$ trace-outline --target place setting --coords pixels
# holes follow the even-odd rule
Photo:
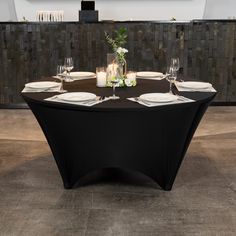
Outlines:
[[[137,80],[138,79],[142,79],[157,80],[161,80],[165,78],[167,76],[163,74],[164,73],[153,71],[140,71],[136,73]]]
[[[175,85],[178,91],[202,92],[216,92],[216,91],[213,87],[211,83],[206,82],[194,81],[175,81]]]
[[[195,102],[195,100],[182,96],[173,92],[172,88],[177,78],[177,72],[179,69],[179,58],[171,58],[170,63],[171,64],[167,66],[165,75],[163,74],[162,74],[164,79],[165,78],[169,83],[169,92],[163,93],[146,93],[136,97],[127,98],[128,100],[139,103],[140,104],[148,107],[152,107],[159,106],[175,104],[182,103]],[[158,72],[142,72],[141,75],[146,75],[146,77],[150,77],[156,73],[160,73]]]
[[[67,76],[70,78],[74,81],[78,80],[91,79],[96,78],[96,74],[92,72],[82,71],[77,71],[73,72],[70,72],[70,75]]]
[[[72,82],[77,80],[81,80],[88,79],[96,78],[96,74],[94,72],[82,71],[72,71],[74,67],[74,62],[72,57],[66,57],[64,60],[64,64],[62,65],[58,65],[57,68],[57,74],[54,76],[52,77],[54,78],[62,80],[62,79],[66,82]]]
[[[69,93],[64,93],[60,94],[44,99],[46,101],[51,101],[55,102],[72,104],[76,105],[87,106],[92,106],[101,103],[110,99],[110,97],[101,96],[97,96],[96,94],[88,92],[67,92]]]
[[[137,97],[127,98],[128,100],[139,103],[140,104],[149,107],[161,106],[166,105],[176,104],[181,103],[194,102],[196,101],[182,96],[169,93],[146,93]]]
[[[140,71],[136,73],[137,78],[142,79],[159,80],[166,79],[169,75],[169,73],[168,72],[164,74],[162,72],[152,71]],[[177,73],[180,67],[180,62],[178,57],[172,57],[170,61],[170,68],[171,66],[176,73]]]
[[[24,89],[23,88],[22,93],[31,92],[33,93],[38,92],[59,92],[61,88],[61,83],[50,81],[38,81],[34,82],[26,83]]]
[[[71,72],[71,71],[74,67],[74,63],[72,58],[71,57],[67,57],[66,59],[65,57],[64,64],[62,65],[57,65],[56,71],[56,75],[55,75],[51,77],[58,80],[61,82],[49,81],[38,81],[27,83],[22,91],[22,93],[31,92],[55,92],[64,93],[68,90],[64,90],[63,86],[65,82],[72,82],[77,80],[90,79],[96,78],[96,74],[92,72],[83,71],[79,71]]]
[[[60,79],[59,77],[64,77],[66,80],[66,77],[69,78],[70,82],[78,80],[93,79],[97,78],[96,77],[96,74],[92,72],[82,71],[73,71],[75,72],[70,72],[70,74],[68,74],[65,72],[64,72],[61,74],[54,76],[53,77],[53,78]]]

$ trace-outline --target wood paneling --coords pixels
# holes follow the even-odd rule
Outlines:
[[[96,66],[106,65],[106,54],[111,51],[106,42],[104,36],[104,30],[111,34],[113,30],[121,26],[127,27],[128,31],[128,42],[126,46],[129,51],[127,58],[129,69],[138,70],[155,70],[164,72],[167,63],[171,56],[178,55],[181,61],[181,70],[184,75],[200,80],[211,82],[219,93],[214,101],[227,101],[236,102],[236,21],[194,21],[192,22],[127,22],[105,23],[94,23],[82,24],[78,22],[48,23],[0,23],[0,104],[13,104],[23,102],[19,94],[25,83],[37,80],[44,76],[49,76],[55,74],[57,64],[62,64],[65,56],[73,56],[75,63],[75,70],[95,71]]]

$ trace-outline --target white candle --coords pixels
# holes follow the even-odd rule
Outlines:
[[[131,86],[135,86],[136,84],[136,72],[132,71],[129,71],[126,75],[127,79],[126,77],[125,82],[126,86],[131,87]]]
[[[131,73],[127,73],[127,75],[126,75],[128,79],[132,80],[136,80],[136,73],[134,72],[129,72]]]
[[[106,72],[102,71],[99,72],[98,71],[96,75],[97,79],[97,86],[100,87],[105,87],[106,85]]]
[[[116,77],[118,68],[118,64],[116,63],[111,63],[113,64],[109,64],[107,69],[110,79],[112,77]]]

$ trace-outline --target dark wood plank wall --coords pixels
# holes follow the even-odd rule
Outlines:
[[[75,63],[75,70],[95,71],[96,66],[106,65],[106,54],[111,51],[106,42],[104,36],[104,31],[108,31],[111,35],[113,30],[121,26],[125,26],[128,30],[128,42],[126,46],[129,51],[127,58],[129,69],[140,70],[150,70],[165,71],[165,67],[167,62],[172,55],[179,55],[181,62],[181,70],[184,75],[200,80],[211,82],[219,93],[214,101],[227,102],[236,102],[236,21],[193,21],[191,22],[135,22],[93,23],[82,24],[78,22],[48,23],[0,23],[0,104],[15,104],[23,102],[19,94],[25,83],[37,80],[44,76],[54,75],[55,73],[57,64],[62,64],[65,56],[73,56]]]

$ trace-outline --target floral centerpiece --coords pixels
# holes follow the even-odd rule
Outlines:
[[[126,44],[127,40],[127,29],[123,27],[122,27],[115,31],[115,37],[114,39],[110,37],[110,36],[106,31],[105,33],[105,37],[108,43],[111,47],[114,54],[114,58],[115,58],[112,64],[113,65],[108,65],[108,69],[109,71],[109,67],[117,70],[115,74],[113,72],[112,76],[107,80],[107,86],[111,86],[111,83],[108,81],[119,78],[119,86],[121,87],[128,86],[128,87],[137,85],[136,84],[136,80],[132,80],[129,78],[127,78],[127,63],[125,57],[128,52],[127,48],[122,47]]]

